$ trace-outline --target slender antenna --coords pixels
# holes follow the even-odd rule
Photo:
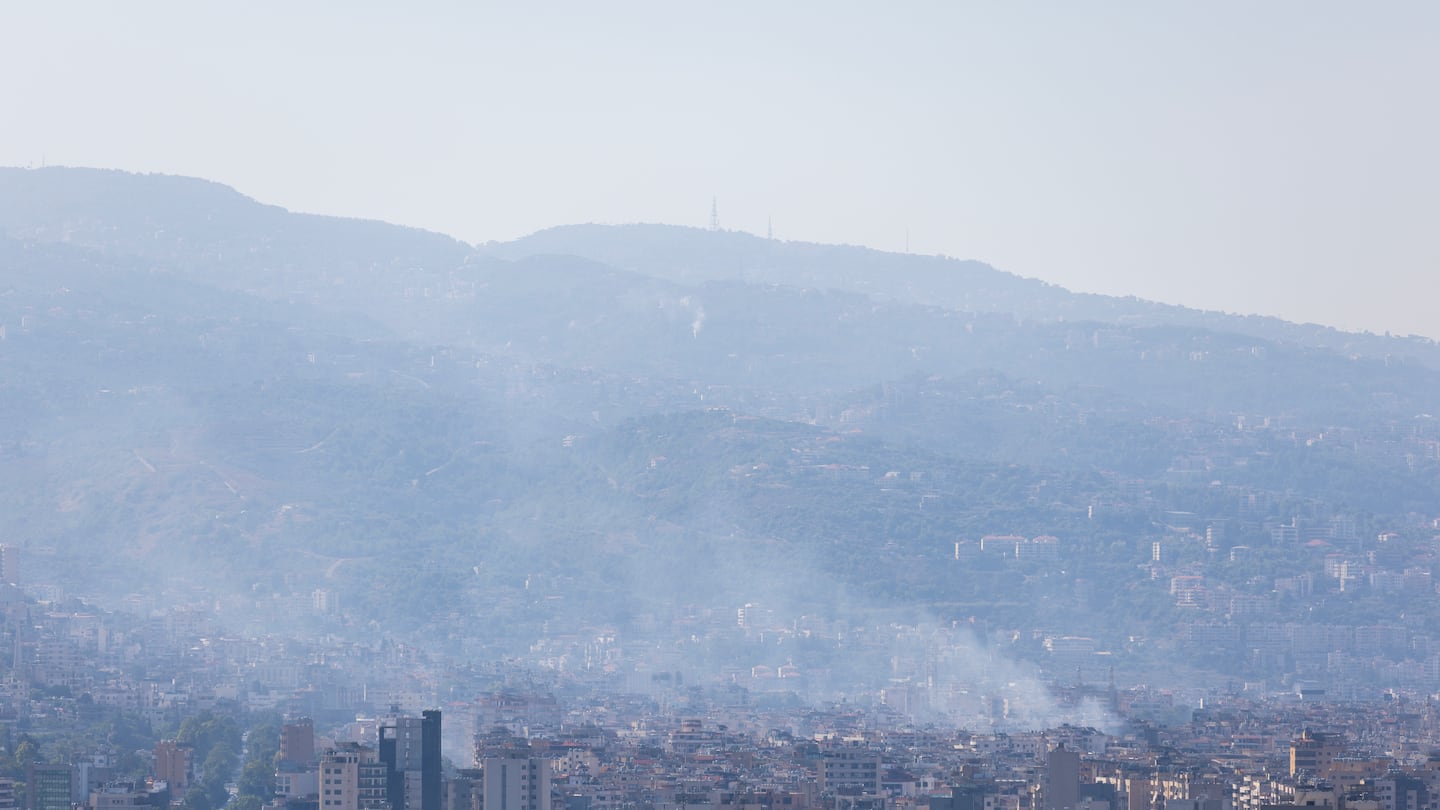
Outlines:
[[[766,236],[767,240],[773,240],[773,217],[767,216],[767,234]]]
[[[718,204],[716,198],[712,196],[712,209],[710,219],[710,231],[720,231],[720,225],[718,213]]]

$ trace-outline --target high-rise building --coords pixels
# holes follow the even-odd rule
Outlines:
[[[544,757],[523,756],[523,752],[515,751],[508,754],[485,757],[480,763],[482,780],[480,810],[552,810],[550,761]]]
[[[483,786],[482,772],[477,769],[460,769],[450,778],[444,781],[443,788],[442,810],[479,810],[483,799],[481,791]]]
[[[166,782],[173,798],[183,798],[189,786],[192,752],[191,746],[180,744],[173,740],[163,740],[156,744],[154,752],[155,761],[154,768],[155,779]]]
[[[67,765],[32,765],[27,775],[27,810],[71,810],[72,802],[72,768]]]
[[[1289,775],[1294,777],[1303,773],[1315,778],[1330,778],[1334,759],[1344,753],[1345,745],[1343,739],[1334,736],[1305,729],[1300,736],[1291,741]]]
[[[77,758],[71,766],[71,796],[82,800],[91,798],[95,792],[107,787],[121,789],[134,789],[134,783],[116,782],[116,771],[113,761],[106,755],[98,754],[90,757]]]
[[[375,750],[355,743],[349,743],[325,752],[320,758],[318,769],[319,810],[390,810],[391,805],[387,790],[387,765],[380,760]]]
[[[315,756],[313,720],[306,717],[282,725],[280,735],[279,748],[282,760],[302,764],[311,762]]]
[[[420,718],[406,717],[394,717],[379,726],[379,760],[389,768],[387,792],[393,810],[441,810],[441,712],[437,710],[424,710]]]
[[[1421,810],[1431,806],[1428,788],[1422,779],[1412,776],[1391,773],[1375,781],[1375,790],[1383,810]]]
[[[843,792],[867,795],[877,795],[880,789],[881,775],[881,756],[879,752],[859,745],[835,745],[825,748],[821,753],[819,772],[820,789],[826,792]]]
[[[1045,810],[1076,810],[1080,800],[1080,757],[1077,751],[1068,750],[1063,743],[1048,752],[1046,761],[1045,798]]]

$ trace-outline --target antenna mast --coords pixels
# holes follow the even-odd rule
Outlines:
[[[716,198],[712,196],[712,209],[710,217],[710,224],[709,229],[712,231],[720,231],[720,225],[718,213],[718,204]]]

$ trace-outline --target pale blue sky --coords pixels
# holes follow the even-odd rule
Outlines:
[[[0,14],[0,165],[82,165],[204,176],[292,210],[376,218],[442,231],[467,240],[509,239],[551,225],[586,221],[706,224],[714,195],[725,227],[763,233],[770,216],[778,237],[903,249],[908,229],[912,251],[974,258],[1067,287],[1366,329],[1440,336],[1433,300],[1440,290],[1440,3],[1231,2],[1159,3],[537,3],[187,2],[14,2]]]

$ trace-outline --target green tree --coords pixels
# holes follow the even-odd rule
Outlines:
[[[242,774],[238,782],[238,793],[241,798],[252,798],[262,801],[266,801],[274,795],[274,769],[267,761],[259,759],[252,759],[242,768]]]
[[[26,773],[28,767],[39,760],[39,752],[37,747],[29,738],[24,738],[15,747],[13,758],[13,769],[20,774]]]
[[[213,805],[210,800],[207,789],[201,783],[196,783],[190,787],[185,796],[184,803],[186,810],[213,810]]]
[[[226,743],[221,742],[211,749],[202,766],[202,781],[209,783],[218,783],[223,786],[234,772],[237,762],[237,757],[233,749]]]

